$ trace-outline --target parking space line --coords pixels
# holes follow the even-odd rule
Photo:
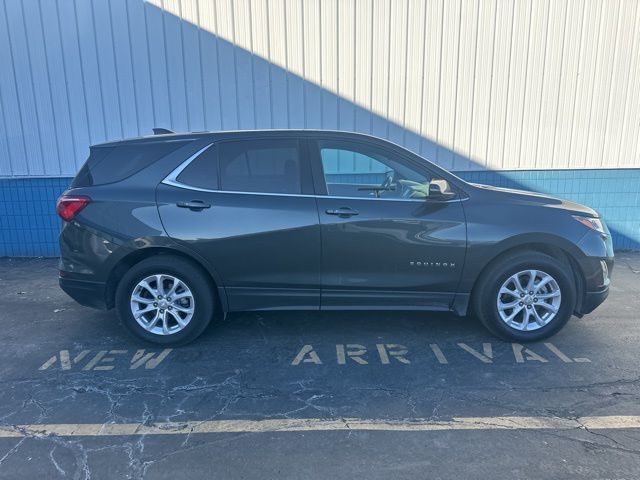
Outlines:
[[[640,429],[640,416],[592,416],[573,419],[554,417],[526,417],[506,416],[504,417],[460,417],[445,421],[423,419],[397,420],[347,418],[343,419],[288,419],[189,421],[178,423],[163,422],[147,425],[136,423],[110,424],[40,424],[8,425],[0,426],[0,438],[44,437],[49,436],[71,437],[80,436],[93,437],[225,433],[238,433],[332,431],[380,431],[403,432],[471,430],[557,430],[580,429],[596,430],[609,429]]]

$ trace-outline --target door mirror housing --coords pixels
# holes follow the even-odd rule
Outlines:
[[[434,179],[429,183],[429,187],[427,199],[438,200],[447,200],[452,198],[455,196],[455,192],[451,188],[449,184],[446,180],[442,179]]]

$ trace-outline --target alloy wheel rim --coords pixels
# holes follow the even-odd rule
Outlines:
[[[558,282],[549,274],[540,270],[531,269],[522,271],[510,276],[502,285],[497,296],[497,307],[501,320],[511,328],[520,331],[532,331],[537,330],[547,325],[557,316],[561,303],[561,292]]]
[[[156,274],[147,277],[138,282],[131,293],[130,301],[131,311],[135,320],[144,330],[157,335],[171,335],[183,330],[189,323],[193,317],[195,309],[195,300],[192,292],[185,282],[174,276],[166,274]]]

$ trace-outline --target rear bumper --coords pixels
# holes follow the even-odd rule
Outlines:
[[[104,283],[73,278],[66,278],[61,276],[59,279],[59,284],[62,290],[81,305],[98,309],[106,310],[110,308],[106,300],[106,286]]]

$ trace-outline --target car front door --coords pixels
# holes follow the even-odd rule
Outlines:
[[[447,310],[451,307],[462,271],[466,246],[466,226],[460,195],[452,190],[445,195],[435,196],[432,184],[449,185],[399,152],[373,143],[329,138],[310,141],[310,150],[316,182],[317,199],[322,241],[322,309],[336,309],[367,306],[374,308],[427,308]]]
[[[297,139],[275,137],[220,141],[211,145],[173,172],[157,187],[157,200],[162,221],[168,235],[205,259],[223,281],[231,310],[273,309],[318,309],[320,297],[319,262],[320,256],[320,233],[308,159],[305,154],[304,142]]]

